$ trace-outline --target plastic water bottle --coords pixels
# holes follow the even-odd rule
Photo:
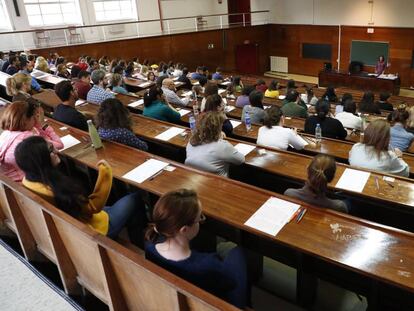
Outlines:
[[[252,127],[251,123],[251,119],[249,113],[247,112],[245,112],[245,122],[246,130],[249,131],[250,131]]]
[[[321,124],[317,124],[315,130],[315,134],[316,142],[319,144],[321,142],[322,138],[322,131],[320,125]]]
[[[193,103],[193,113],[195,118],[197,118],[199,114],[199,112],[197,100],[194,100]]]
[[[92,122],[92,120],[87,120],[88,127],[88,131],[90,136],[93,147],[96,149],[102,148],[103,146],[102,142],[96,129]]]
[[[196,129],[196,120],[193,115],[190,115],[189,120],[190,128],[192,133],[194,133]]]

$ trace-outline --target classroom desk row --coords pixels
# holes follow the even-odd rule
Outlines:
[[[298,269],[297,297],[300,302],[306,303],[303,299],[316,289],[316,283],[309,282],[310,278],[315,276],[331,280],[333,276],[336,283],[366,295],[371,306],[381,306],[385,303],[392,304],[397,301],[401,305],[413,305],[414,286],[410,276],[414,273],[414,234],[381,226],[346,215],[301,204],[309,209],[300,224],[290,222],[274,237],[244,225],[247,219],[271,196],[294,202],[299,202],[281,195],[232,180],[196,170],[175,162],[115,143],[105,141],[102,149],[95,150],[91,147],[86,133],[66,126],[53,120],[48,120],[59,136],[70,134],[79,140],[80,144],[64,150],[62,154],[81,164],[94,168],[98,160],[105,159],[111,164],[115,177],[158,196],[178,188],[191,188],[197,191],[203,204],[203,210],[211,221],[207,226],[213,231],[218,225],[237,230],[238,242],[244,246],[281,261]],[[151,157],[170,163],[176,170],[166,171],[152,179],[137,183],[123,179],[123,175]]]

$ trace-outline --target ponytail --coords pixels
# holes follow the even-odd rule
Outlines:
[[[14,77],[13,76],[11,77],[6,79],[6,92],[8,96],[14,96],[18,94],[18,91],[16,87],[16,81]]]
[[[156,99],[157,101],[157,97],[162,95],[163,93],[162,89],[161,88],[157,86],[154,86],[148,90],[144,95],[144,105],[145,107],[149,107]]]
[[[153,243],[155,243],[160,236],[160,235],[156,227],[155,223],[149,223],[145,233],[145,240],[147,240]]]
[[[32,79],[30,75],[23,73],[16,73],[11,77],[7,79],[6,80],[6,91],[7,95],[12,96],[13,96],[17,95],[22,88],[24,83],[31,83],[31,79]]]
[[[336,169],[336,165],[335,161],[331,156],[320,154],[314,157],[314,158],[308,167],[308,179],[307,184],[311,189],[313,193],[317,196],[322,196],[327,192],[328,188],[328,183],[332,181],[335,175]]]

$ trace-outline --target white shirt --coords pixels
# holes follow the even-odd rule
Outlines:
[[[362,119],[359,117],[349,112],[341,112],[336,114],[336,119],[340,121],[345,128],[350,128],[354,129],[361,130],[362,126]]]
[[[259,128],[257,142],[258,145],[260,145],[274,148],[282,150],[286,150],[290,144],[294,149],[300,150],[304,148],[307,144],[305,140],[295,133],[292,129],[286,128],[279,126],[273,126],[270,130],[267,126],[263,126]]]

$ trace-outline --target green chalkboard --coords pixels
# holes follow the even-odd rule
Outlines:
[[[375,66],[378,60],[379,56],[384,56],[386,62],[388,60],[389,44],[388,42],[384,42],[364,41],[353,40],[351,44],[351,61],[357,61],[361,62],[365,65],[370,66]]]

